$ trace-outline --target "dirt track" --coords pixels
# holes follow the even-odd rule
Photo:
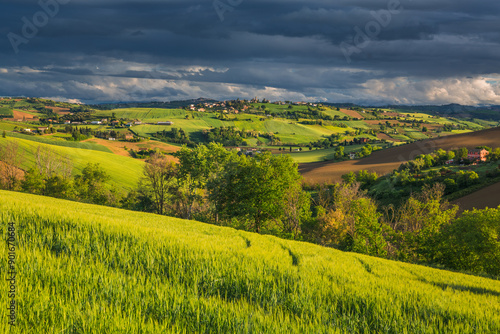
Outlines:
[[[500,204],[500,183],[496,183],[459,199],[452,202],[454,204],[459,204],[462,211],[463,210],[472,210],[473,208],[482,209],[487,207],[492,208],[497,208]]]
[[[341,176],[351,171],[367,170],[382,175],[389,173],[398,167],[402,163],[412,159],[421,154],[428,154],[439,148],[447,150],[463,147],[471,149],[481,145],[493,147],[500,147],[500,128],[494,128],[475,132],[421,141],[381,151],[374,152],[371,156],[358,160],[353,160],[336,163],[330,161],[313,163],[301,164],[299,169],[304,178],[307,183],[312,183],[335,182],[341,180]]]

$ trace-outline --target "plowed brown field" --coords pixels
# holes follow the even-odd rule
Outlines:
[[[39,118],[37,117],[27,113],[16,110],[13,110],[13,118],[16,119],[21,119],[25,118],[27,120],[31,120]]]
[[[421,141],[384,150],[375,152],[370,156],[366,158],[358,160],[353,160],[336,163],[330,161],[313,163],[302,164],[298,167],[306,182],[310,184],[328,182],[336,182],[341,180],[341,176],[351,171],[356,172],[360,170],[367,170],[371,172],[375,172],[380,175],[385,175],[398,168],[401,163],[414,159],[417,155],[430,153],[437,149],[441,148],[447,150],[463,147],[472,149],[478,146],[484,145],[492,147],[500,147],[500,127],[480,131]]]
[[[107,147],[115,154],[123,156],[130,157],[130,153],[124,148],[131,149],[137,151],[142,148],[146,148],[155,149],[157,148],[161,151],[165,153],[172,153],[177,151],[180,149],[179,147],[160,142],[154,141],[150,141],[146,143],[142,142],[137,143],[129,142],[112,141],[101,139],[95,138],[94,138],[83,141],[84,142],[90,142],[98,144]],[[172,160],[176,160],[173,157]]]
[[[500,182],[492,185],[475,192],[452,202],[454,204],[459,204],[461,210],[471,210],[474,208],[479,209],[483,209],[487,207],[492,208],[497,208],[500,204]]]
[[[53,112],[60,115],[65,115],[70,113],[70,109],[66,108],[56,107],[45,106],[47,107],[45,108],[52,109]]]
[[[345,109],[340,109],[340,111],[348,116],[356,119],[356,118],[360,119],[364,119],[364,116],[363,116],[359,113],[357,111]]]

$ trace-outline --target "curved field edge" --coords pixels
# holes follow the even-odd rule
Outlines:
[[[6,241],[7,223],[15,223],[17,242],[16,252],[17,288],[17,328],[20,332],[85,333],[217,332],[226,333],[359,333],[382,332],[461,333],[498,332],[500,328],[500,282],[494,280],[337,251],[310,244],[290,241],[180,219],[65,201],[25,194],[0,191],[0,226]],[[7,264],[8,252],[5,246],[1,249],[1,262]],[[3,271],[1,291],[7,291],[6,271]],[[8,305],[7,293],[0,293],[0,304]],[[0,332],[8,332],[8,321],[1,321]],[[6,319],[7,308],[3,308],[2,315]]]
[[[120,190],[129,190],[136,187],[142,174],[144,162],[134,159],[117,155],[116,154],[86,149],[58,146],[41,143],[23,139],[6,137],[8,138],[0,138],[0,146],[6,145],[8,141],[14,141],[18,143],[23,158],[22,169],[27,170],[35,166],[35,154],[39,146],[47,148],[53,151],[62,159],[68,159],[73,164],[73,174],[81,173],[88,163],[98,163],[110,176],[110,184]]]
[[[472,210],[473,208],[482,209],[487,207],[492,208],[498,207],[500,204],[500,182],[490,185],[469,194],[453,201],[452,200],[452,204],[459,204],[462,211],[463,210]]]
[[[446,150],[457,149],[461,147],[466,147],[469,149],[473,149],[478,146],[484,145],[492,147],[497,147],[500,140],[500,127],[473,132],[420,141],[383,150],[377,151],[365,158],[356,160],[351,160],[340,162],[327,161],[323,162],[303,163],[298,167],[306,182],[312,184],[316,183],[333,182],[341,181],[341,176],[348,173],[350,171],[357,172],[361,170],[366,170],[370,172],[375,172],[380,175],[385,175],[396,169],[403,163],[413,159],[422,154],[428,154],[440,148]]]

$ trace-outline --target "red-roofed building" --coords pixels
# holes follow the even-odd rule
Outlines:
[[[490,153],[487,150],[483,149],[476,149],[472,150],[469,150],[468,155],[468,159],[472,161],[477,161],[486,162],[488,154]]]

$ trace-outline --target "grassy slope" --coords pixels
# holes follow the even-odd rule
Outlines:
[[[0,116],[12,117],[13,116],[13,112],[11,108],[4,106],[0,106]]]
[[[52,135],[48,136],[38,136],[26,135],[16,132],[8,133],[8,137],[12,137],[34,142],[39,143],[58,146],[75,148],[80,149],[84,149],[112,153],[110,149],[104,146],[92,143],[86,143],[71,141],[64,139],[70,137],[69,135],[57,134]]]
[[[22,194],[0,191],[0,225],[5,232],[8,223],[14,221],[18,240],[16,249],[17,289],[17,320],[19,332],[48,333],[141,333],[164,332],[183,333],[206,332],[233,333],[253,332],[258,333],[412,332],[441,333],[498,332],[500,328],[500,282],[493,280],[337,251],[332,249],[183,220]],[[1,247],[1,263],[7,263],[7,248]],[[7,321],[0,321],[0,332],[7,332]],[[7,305],[7,293],[1,293],[0,304]],[[4,271],[2,279],[2,292],[8,289]],[[6,319],[6,307],[1,314]]]
[[[99,163],[108,173],[111,176],[110,183],[120,189],[130,189],[136,186],[139,178],[142,174],[142,168],[144,163],[141,161],[109,153],[87,149],[83,149],[68,147],[55,146],[17,138],[0,138],[0,145],[4,145],[8,140],[14,140],[19,143],[20,148],[24,151],[24,162],[22,167],[26,170],[34,166],[35,154],[38,146],[42,146],[49,147],[63,158],[67,158],[71,160],[74,168],[73,171],[76,174],[81,172],[88,163]],[[88,144],[90,148],[93,145]]]

